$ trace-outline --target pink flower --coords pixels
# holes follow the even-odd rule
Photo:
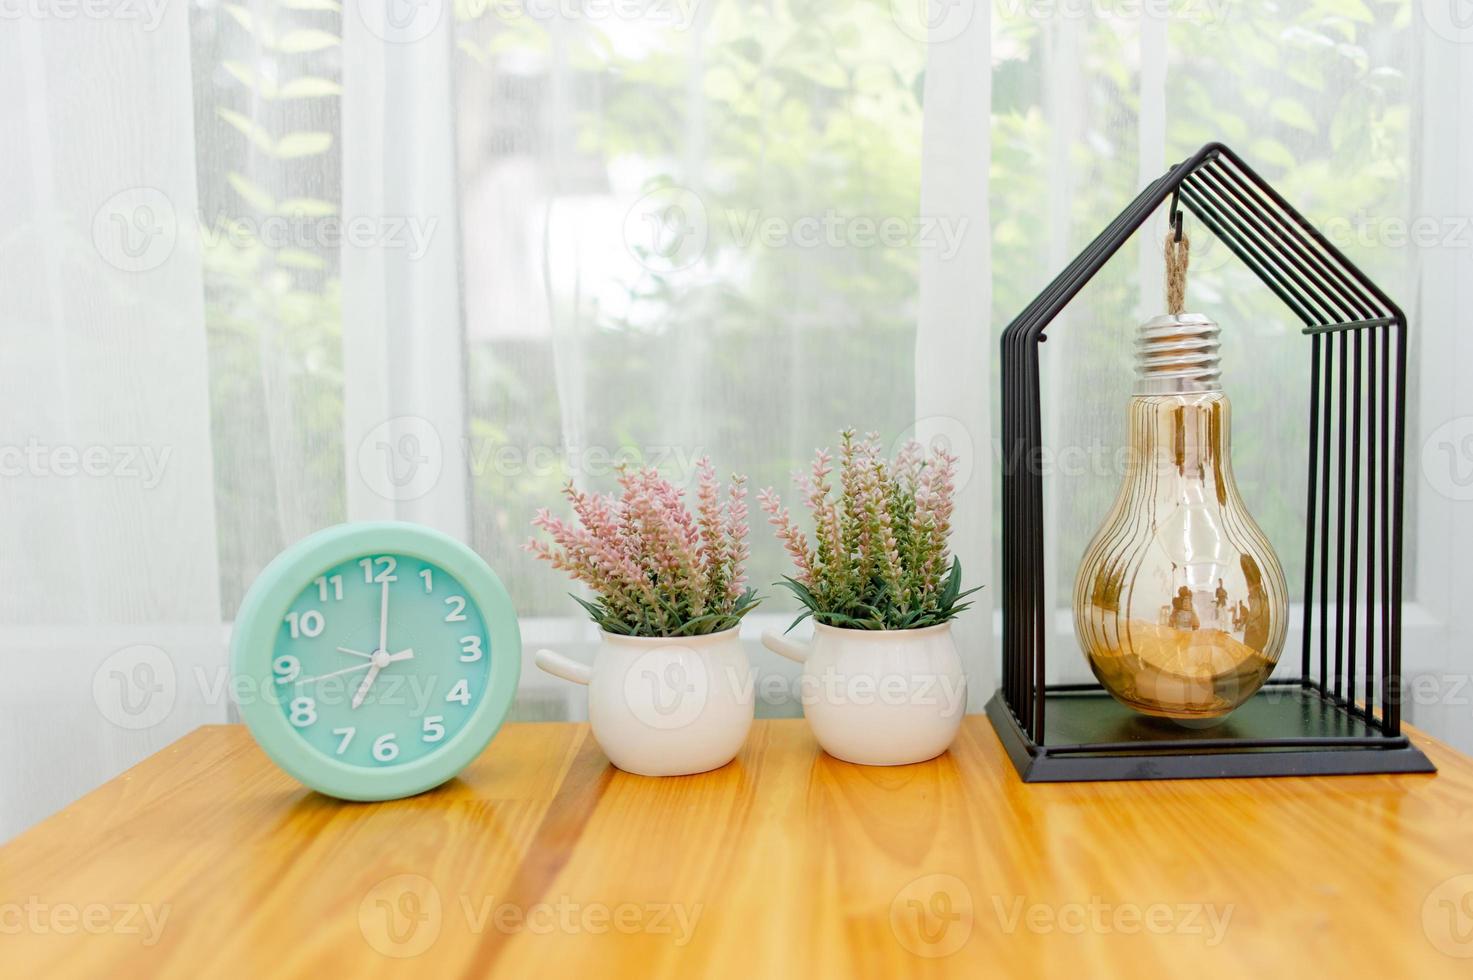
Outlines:
[[[812,586],[814,581],[813,567],[815,560],[805,535],[793,522],[789,511],[783,507],[775,492],[769,487],[759,494],[760,505],[769,516],[769,522],[777,531],[778,537],[793,560],[797,570],[796,578],[806,586]]]
[[[746,477],[734,475],[731,479],[723,522],[723,529],[727,544],[727,596],[735,600],[746,590],[745,563],[751,553],[747,539],[749,534]]]
[[[596,596],[594,619],[608,631],[644,635],[682,635],[730,628],[756,601],[745,585],[744,565],[748,552],[744,477],[734,477],[724,507],[714,469],[704,457],[697,463],[697,516],[684,505],[684,492],[650,468],[619,471],[619,496],[582,493],[570,483],[563,489],[577,523],[568,523],[540,509],[531,523],[552,541],[529,539],[524,550],[586,585]]]

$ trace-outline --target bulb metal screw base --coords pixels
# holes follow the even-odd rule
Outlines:
[[[1194,313],[1159,315],[1138,327],[1135,344],[1136,378],[1134,393],[1138,395],[1163,395],[1221,391],[1219,325],[1203,315]]]

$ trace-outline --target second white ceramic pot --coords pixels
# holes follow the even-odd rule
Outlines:
[[[966,678],[949,624],[913,630],[874,630],[841,629],[818,624],[811,642],[801,643],[768,630],[762,641],[772,651],[803,664],[802,695],[805,716],[823,750],[840,759],[865,765],[888,766],[922,762],[943,753],[952,742],[963,717],[966,700]]]
[[[534,660],[543,671],[589,687],[589,719],[594,737],[614,765],[627,772],[651,776],[688,775],[722,767],[736,756],[747,736],[754,715],[754,693],[749,664],[735,627],[723,632],[704,636],[665,638],[633,637],[601,632],[601,641],[592,667],[547,649],[538,650]]]

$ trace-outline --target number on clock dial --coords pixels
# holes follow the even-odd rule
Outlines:
[[[487,623],[458,580],[443,568],[407,555],[367,554],[325,571],[305,586],[283,619],[270,666],[273,692],[290,726],[322,755],[351,765],[377,767],[407,764],[432,753],[461,730],[487,688],[491,655]]]

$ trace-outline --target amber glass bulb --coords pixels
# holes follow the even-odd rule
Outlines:
[[[1137,384],[1128,409],[1130,452],[1127,474],[1113,508],[1087,548],[1075,583],[1075,628],[1095,676],[1116,699],[1139,712],[1178,719],[1210,719],[1230,712],[1259,689],[1279,659],[1286,633],[1287,591],[1278,557],[1240,498],[1230,464],[1230,404],[1220,385],[1217,324],[1195,313],[1156,317],[1141,327],[1137,341]]]

